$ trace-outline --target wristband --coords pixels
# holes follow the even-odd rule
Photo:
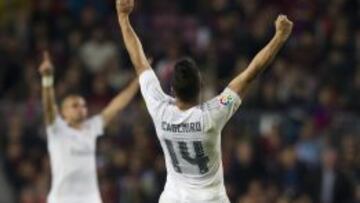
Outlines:
[[[42,86],[45,87],[50,87],[52,86],[54,81],[53,76],[43,76],[42,79]]]

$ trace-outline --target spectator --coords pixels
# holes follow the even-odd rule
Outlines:
[[[337,164],[338,154],[336,150],[332,148],[328,147],[322,152],[322,164],[320,169],[310,174],[308,178],[308,182],[305,188],[307,189],[312,198],[316,202],[326,203],[345,202],[351,202],[353,195],[353,189],[351,184],[347,177],[337,168]]]
[[[92,31],[91,39],[82,46],[80,50],[80,54],[83,62],[90,73],[95,74],[101,72],[105,67],[105,66],[109,60],[113,59],[116,55],[116,48],[113,42],[109,41],[105,36],[105,31],[101,28],[95,28],[93,32]]]

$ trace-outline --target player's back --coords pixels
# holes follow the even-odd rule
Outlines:
[[[180,110],[169,100],[169,104],[164,108],[163,112],[159,112],[158,119],[154,120],[156,127],[157,134],[165,155],[166,165],[168,174],[167,179],[167,183],[165,187],[165,195],[169,196],[167,199],[172,196],[186,200],[194,199],[208,201],[212,199],[218,199],[219,196],[226,196],[223,184],[223,177],[220,144],[220,132],[216,129],[212,128],[210,123],[211,119],[207,110],[200,106],[194,107],[185,111]]]
[[[217,97],[207,102],[183,111],[178,108],[175,104],[174,99],[164,94],[153,71],[146,71],[140,77],[141,90],[155,125],[156,131],[165,155],[166,164],[168,175],[164,191],[160,200],[161,203],[174,202],[218,202],[228,202],[223,182],[223,173],[221,157],[221,130],[229,119],[237,109],[241,102],[237,94],[229,89],[227,89]]]

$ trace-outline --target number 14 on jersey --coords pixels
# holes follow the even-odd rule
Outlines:
[[[199,174],[204,174],[208,172],[209,171],[208,167],[209,157],[205,155],[202,143],[198,141],[191,142],[194,149],[195,155],[195,157],[191,157],[190,153],[189,152],[188,143],[184,142],[180,141],[182,142],[176,142],[176,144],[178,148],[181,155],[182,160],[183,159],[192,165],[197,165],[199,169]],[[179,163],[179,160],[175,152],[175,147],[172,141],[165,139],[165,142],[171,158],[172,164],[176,172],[181,173],[182,173],[182,170]]]

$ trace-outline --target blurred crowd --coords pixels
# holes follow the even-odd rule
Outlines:
[[[175,61],[180,57],[189,55],[195,58],[205,77],[204,98],[210,98],[220,92],[234,76],[245,68],[253,56],[271,37],[274,31],[273,22],[279,13],[287,14],[295,23],[293,36],[270,68],[256,81],[248,92],[239,111],[223,131],[223,157],[226,187],[230,198],[234,203],[355,203],[360,202],[360,32],[359,0],[137,0],[132,22],[141,39],[165,90],[170,93],[169,83]],[[114,0],[0,0],[0,133],[0,203],[45,203],[51,177],[42,116],[40,76],[36,73],[43,49],[50,49],[56,68],[56,95],[59,100],[69,93],[79,93],[86,97],[92,114],[97,113],[135,76],[122,42],[114,7]],[[166,178],[164,159],[151,122],[142,99],[139,95],[107,130],[105,136],[99,139],[97,156],[98,176],[104,203],[156,203],[161,192]]]

